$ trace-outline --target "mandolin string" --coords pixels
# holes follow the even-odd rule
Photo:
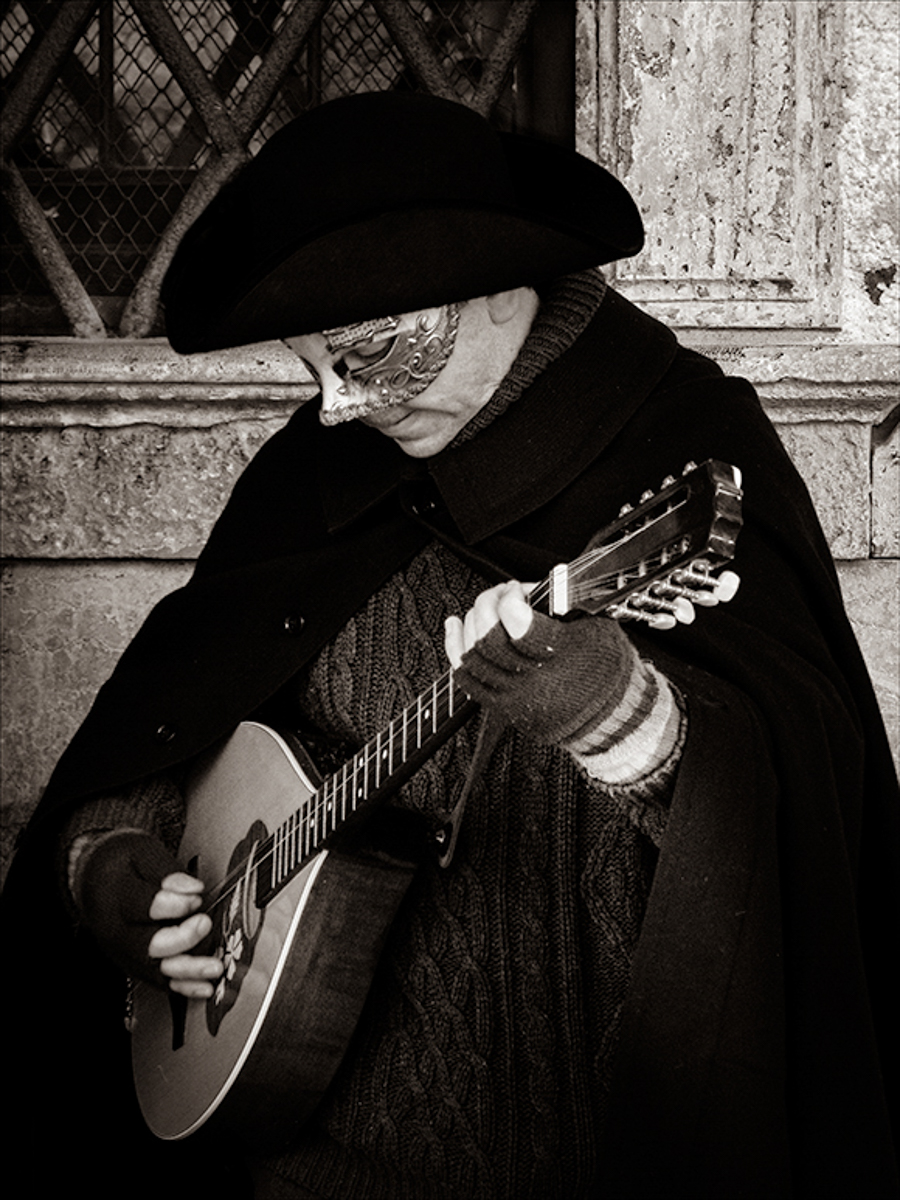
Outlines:
[[[448,670],[374,738],[369,739],[340,769],[327,777],[316,791],[275,830],[259,842],[256,848],[262,851],[253,863],[256,871],[276,856],[282,843],[295,840],[304,846],[295,866],[309,859],[327,835],[338,827],[331,815],[332,827],[329,831],[328,795],[330,787],[336,811],[339,794],[344,800],[342,811],[346,811],[347,784],[361,775],[365,781],[370,767],[376,768],[383,749],[381,742],[386,736],[390,743],[396,742],[396,730],[414,728],[414,752],[421,748],[427,738],[419,740],[419,722],[432,708],[439,709],[441,702],[449,699],[452,689],[453,670]],[[211,898],[205,910],[209,913],[229,899],[246,873],[248,859],[245,858],[223,877],[211,891]],[[591,570],[592,565],[617,544],[611,543],[587,552],[569,566],[569,575],[574,594],[581,595],[578,578]],[[531,591],[527,600],[534,607],[550,596],[551,582],[546,578]],[[613,572],[599,578],[592,578],[590,590],[597,590],[617,580],[625,572]],[[357,812],[359,799],[355,787],[350,799],[351,812]],[[450,714],[448,709],[428,736],[438,732],[440,724]],[[392,768],[384,780],[378,780],[377,786],[382,786],[396,771]],[[321,838],[318,833],[320,826],[325,830]],[[287,831],[293,821],[296,828]],[[362,801],[369,797],[366,791]],[[429,719],[434,723],[434,713]]]
[[[364,779],[370,766],[376,766],[383,747],[379,744],[386,736],[390,743],[396,744],[397,731],[412,729],[415,753],[425,741],[418,740],[423,709],[428,712],[433,702],[436,709],[446,700],[449,708],[449,698],[453,690],[453,669],[447,671],[390,722],[386,729],[367,741],[347,763],[327,777],[316,791],[275,830],[259,842],[256,848],[261,851],[254,865],[257,870],[277,855],[279,839],[286,842],[295,837],[304,847],[298,863],[308,859],[324,839],[317,836],[320,825],[328,825],[327,807],[329,787],[336,807],[339,794],[346,800],[341,811],[346,811],[347,774],[356,779],[361,771]],[[244,858],[210,889],[210,899],[205,909],[208,914],[228,900],[246,873],[248,858]],[[550,581],[545,579],[533,589],[528,598],[533,607],[550,595]],[[358,809],[358,799],[355,789],[349,800],[352,813]],[[388,781],[397,768],[393,768],[378,786]],[[285,832],[292,821],[297,827],[291,832]],[[446,720],[449,711],[439,719]],[[309,831],[313,834],[306,844]],[[431,732],[439,732],[439,726]],[[399,765],[406,763],[404,757]]]
[[[452,679],[454,673],[450,670],[440,677],[381,732],[362,746],[344,766],[326,778],[317,790],[275,830],[260,841],[255,848],[262,851],[254,862],[254,868],[258,869],[276,856],[282,843],[296,839],[304,848],[295,866],[309,859],[327,835],[335,830],[344,818],[329,830],[328,795],[330,787],[336,810],[338,795],[348,792],[348,784],[354,784],[349,800],[351,812],[356,812],[360,801],[354,783],[360,776],[365,780],[368,774],[377,780],[377,788],[386,783],[398,768],[394,768],[381,780],[375,771],[383,747],[378,743],[386,737],[395,742],[397,733],[405,727],[411,735],[411,752],[415,753],[433,735],[440,732],[440,726],[450,714],[449,699],[453,690]],[[246,872],[249,855],[236,865],[211,889],[211,898],[205,910],[208,914],[230,898]],[[443,701],[447,701],[447,711],[440,714],[436,728],[430,728],[427,733],[421,723],[424,717],[430,727],[435,724],[433,709],[439,711]],[[361,800],[368,799],[369,792],[365,790]],[[294,830],[287,831],[292,822],[296,822]],[[397,767],[406,763],[404,757]],[[319,837],[320,826],[325,832]]]
[[[396,743],[396,730],[414,730],[414,752],[420,749],[427,737],[439,732],[441,723],[450,715],[449,698],[453,689],[451,669],[441,676],[382,731],[367,741],[347,763],[327,777],[316,791],[275,830],[259,842],[256,848],[262,851],[254,864],[256,871],[276,856],[282,844],[294,841],[304,847],[294,867],[309,859],[327,835],[338,827],[328,809],[330,787],[335,813],[339,796],[343,799],[342,812],[346,813],[348,774],[354,782],[354,790],[350,797],[351,812],[356,813],[360,798],[356,792],[355,781],[361,774],[366,781],[371,766],[379,788],[397,771],[393,766],[383,781],[378,778],[377,768],[385,737],[391,747]],[[600,577],[592,574],[589,588],[582,588],[580,578],[594,570],[596,562],[633,537],[633,532],[616,541],[588,551],[568,566],[569,582],[574,597],[583,598],[608,586],[614,590],[617,580],[630,574],[625,571],[610,572]],[[230,897],[246,873],[248,859],[245,858],[223,877],[211,891],[211,899],[205,911],[211,912]],[[434,712],[444,700],[448,700],[448,711],[439,718],[437,726],[422,741],[418,740],[423,714],[431,713],[429,720],[434,724]],[[551,580],[545,579],[531,591],[527,600],[534,607],[550,596]],[[652,571],[662,564],[662,558],[644,560]],[[369,798],[364,783],[362,800]],[[326,829],[330,818],[333,828]],[[325,832],[319,837],[320,825]]]

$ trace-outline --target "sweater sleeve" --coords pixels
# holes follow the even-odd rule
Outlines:
[[[665,832],[668,809],[688,731],[686,706],[678,689],[650,663],[637,659],[626,693],[615,710],[591,732],[566,748],[591,782],[615,799],[638,828],[659,845]]]

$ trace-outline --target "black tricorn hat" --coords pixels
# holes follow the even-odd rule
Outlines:
[[[322,105],[285,125],[216,197],[184,236],[161,288],[169,340],[176,352],[193,353],[286,337],[463,300],[521,286],[535,286],[563,274],[638,253],[644,241],[640,214],[624,186],[600,166],[564,147],[513,134],[497,134],[480,115],[460,104],[424,94],[379,92],[354,95]]]

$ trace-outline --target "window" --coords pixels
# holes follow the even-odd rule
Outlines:
[[[6,6],[2,22],[4,197],[2,256],[3,329],[6,333],[146,336],[161,333],[156,312],[159,284],[180,236],[210,198],[268,136],[288,120],[325,100],[353,92],[403,88],[439,92],[480,109],[500,127],[536,133],[572,143],[574,123],[574,2],[509,0],[70,0],[19,0]]]

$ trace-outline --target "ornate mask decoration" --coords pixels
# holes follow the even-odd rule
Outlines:
[[[348,402],[334,407],[320,417],[325,425],[333,425],[360,417],[382,409],[407,402],[425,390],[446,366],[456,342],[461,304],[451,303],[440,308],[415,314],[412,328],[401,328],[406,323],[402,317],[389,317],[324,331],[328,353],[345,351],[333,366],[343,383],[337,392],[348,397]],[[354,393],[361,398],[352,400]]]

